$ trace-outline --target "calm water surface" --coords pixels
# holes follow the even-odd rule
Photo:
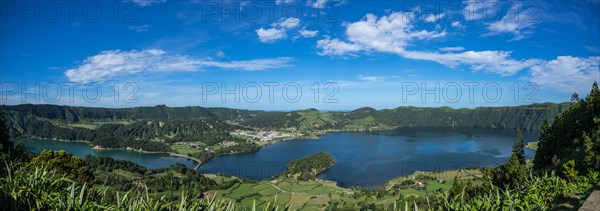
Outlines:
[[[285,171],[285,165],[290,161],[322,151],[330,153],[337,162],[333,168],[321,174],[321,178],[336,181],[341,187],[350,187],[354,186],[367,187],[381,186],[391,179],[419,171],[445,170],[477,166],[491,166],[506,162],[511,154],[512,143],[515,136],[513,130],[468,129],[423,128],[412,128],[368,133],[360,133],[342,132],[323,135],[318,139],[287,141],[269,145],[254,153],[236,154],[217,157],[206,163],[200,169],[200,173],[219,173],[261,180],[270,178]],[[164,154],[152,154],[121,150],[93,150],[91,146],[85,143],[32,139],[20,139],[16,143],[24,143],[29,150],[38,153],[45,149],[54,150],[64,150],[80,157],[87,155],[110,157],[135,162],[150,169],[163,168],[180,162],[191,168],[195,167],[195,162],[182,158],[165,156]],[[536,140],[539,133],[538,131],[524,133],[525,142]],[[526,149],[526,157],[534,157],[534,152]]]
[[[115,159],[131,161],[150,169],[165,168],[177,163],[181,163],[191,168],[195,167],[195,162],[183,158],[167,156],[163,154],[151,153],[142,153],[133,151],[121,150],[93,150],[89,144],[80,142],[69,142],[29,138],[25,139],[15,140],[16,144],[22,143],[26,146],[28,150],[36,153],[40,153],[44,150],[64,150],[79,157],[83,157],[87,155],[92,155],[102,157],[111,157]]]
[[[342,187],[358,186],[363,187],[372,187],[384,185],[390,179],[420,171],[444,170],[478,166],[493,166],[506,162],[511,154],[511,149],[515,134],[514,130],[466,129],[423,128],[413,128],[367,133],[357,133],[345,132],[326,134],[315,140],[301,140],[281,142],[267,146],[254,153],[236,154],[217,157],[206,163],[200,169],[200,173],[219,173],[261,180],[270,178],[284,171],[287,163],[295,159],[322,151],[330,153],[337,162],[334,167],[320,175],[321,178],[335,181]],[[537,139],[539,132],[524,132],[525,143]],[[534,152],[526,149],[526,157],[534,157]]]

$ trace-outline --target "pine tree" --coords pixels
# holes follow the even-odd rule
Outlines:
[[[552,140],[546,137],[550,135],[549,134],[550,126],[547,120],[544,120],[541,127],[541,132],[538,144],[538,148],[536,151],[535,159],[534,160],[534,168],[540,168],[547,164],[546,161],[547,163],[550,159],[549,154],[550,145],[549,140]]]
[[[518,159],[521,164],[525,164],[524,149],[524,145],[522,133],[521,129],[517,129],[516,134],[516,138],[513,144],[512,149],[513,154],[517,156]]]
[[[583,160],[582,164],[587,167],[593,167],[595,163],[594,164],[594,159],[596,159],[595,153],[593,150],[593,144],[592,139],[590,136],[586,135],[583,138],[583,148],[581,152],[583,153],[582,155],[583,157],[582,162]]]
[[[513,187],[517,186],[519,182],[523,182],[525,178],[526,173],[525,170],[525,165],[519,161],[519,158],[517,154],[513,153],[508,163],[503,166],[503,168],[505,175],[505,179],[504,184]]]

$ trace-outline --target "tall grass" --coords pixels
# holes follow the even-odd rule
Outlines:
[[[0,178],[0,207],[9,210],[200,210],[223,211],[243,210],[245,209],[232,201],[215,197],[209,198],[190,198],[185,191],[181,191],[181,197],[177,200],[173,201],[166,199],[166,196],[157,196],[149,193],[147,188],[139,189],[135,188],[125,192],[109,193],[108,187],[99,187],[91,188],[85,184],[81,186],[63,175],[43,166],[31,166],[21,163],[7,163],[5,175]],[[279,206],[273,203],[268,203],[262,210],[290,210],[290,206]],[[251,210],[259,210],[257,206],[253,206]]]
[[[579,176],[573,181],[569,181],[558,176],[553,173],[546,173],[543,175],[537,176],[530,174],[525,181],[513,189],[501,188],[491,185],[491,189],[485,193],[481,193],[469,200],[465,200],[465,190],[459,195],[451,197],[446,193],[441,193],[436,195],[438,203],[433,208],[440,210],[541,210],[562,209],[558,207],[565,204],[575,206],[586,198],[581,199],[589,194],[594,187],[599,185],[600,179],[599,172],[591,172],[586,176]]]
[[[5,172],[0,179],[0,207],[9,210],[210,210],[214,211],[253,210],[260,210],[256,205],[246,208],[230,200],[214,196],[205,198],[189,196],[186,191],[179,192],[180,198],[173,200],[163,195],[149,193],[147,188],[142,183],[142,188],[134,188],[126,192],[117,192],[109,191],[109,187],[103,186],[91,187],[85,184],[80,185],[61,174],[42,166],[31,166],[24,163],[7,163]],[[575,207],[579,205],[578,200],[588,195],[594,187],[599,185],[600,177],[599,172],[591,172],[586,176],[580,176],[571,181],[562,178],[552,173],[537,175],[530,174],[527,179],[513,189],[501,188],[490,185],[489,189],[472,197],[466,197],[467,192],[463,189],[462,193],[451,197],[448,193],[438,193],[427,198],[428,203],[418,206],[416,202],[412,203],[395,204],[387,209],[396,210],[540,210],[563,209],[562,204],[575,203]],[[275,203],[268,203],[261,210],[291,210],[291,205],[279,206]]]

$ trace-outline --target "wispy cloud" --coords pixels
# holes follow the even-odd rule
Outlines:
[[[358,74],[357,79],[363,81],[374,82],[383,81],[389,79],[396,79],[401,77],[395,75],[387,76],[371,76],[359,75]]]
[[[524,5],[518,1],[515,1],[510,8],[506,14],[498,21],[492,22],[488,24],[487,28],[489,32],[483,35],[486,36],[490,36],[509,33],[508,34],[513,34],[513,38],[509,41],[515,41],[520,40],[529,36],[533,33],[532,27],[539,22],[531,15],[532,11],[527,10],[526,6],[529,5]],[[536,9],[536,6],[531,8]]]
[[[445,17],[445,13],[440,13],[442,14],[431,14],[429,15],[424,18],[425,22],[435,23],[436,22],[441,19]]]
[[[346,3],[346,1],[344,0],[307,0],[307,2],[306,4],[311,7],[318,9],[322,9],[329,5],[336,6],[340,6]]]
[[[210,58],[196,58],[186,55],[171,55],[164,51],[159,49],[149,49],[140,51],[136,50],[127,51],[117,50],[104,51],[98,54],[85,59],[80,66],[66,71],[65,75],[71,82],[80,82],[84,83],[102,81],[119,77],[135,74],[154,72],[164,72],[199,71],[208,68],[218,68],[235,70],[254,71],[291,67],[292,58],[284,57],[237,61],[215,61]]]
[[[278,21],[271,24],[271,28],[266,29],[262,28],[257,29],[256,32],[260,41],[266,43],[271,43],[287,38],[287,32],[288,30],[296,27],[300,24],[301,20],[297,18],[289,18],[285,19],[283,18]]]
[[[153,5],[153,4],[164,3],[167,1],[165,0],[130,0],[139,6],[141,7],[145,7]]]
[[[287,35],[284,29],[271,28],[269,29],[260,28],[256,30],[256,32],[260,41],[266,43],[272,43],[279,40],[283,39],[287,37]]]
[[[145,25],[141,25],[129,26],[129,29],[137,32],[144,32],[148,31],[151,26],[150,24],[143,24]]]
[[[319,32],[315,30],[307,30],[303,27],[300,27],[301,20],[297,18],[289,18],[285,19],[283,18],[278,21],[271,24],[271,28],[260,28],[255,31],[260,41],[264,43],[272,43],[288,38],[288,33],[297,33],[296,35],[292,36],[292,40],[295,40],[299,38],[306,38],[315,37]]]
[[[406,49],[416,40],[425,40],[445,37],[447,34],[444,30],[438,29],[431,31],[417,29],[413,24],[415,20],[415,15],[411,13],[394,12],[387,16],[378,17],[372,14],[367,14],[362,20],[355,22],[346,24],[346,34],[348,41],[344,41],[336,38],[326,38],[318,41],[317,46],[320,50],[321,55],[337,56],[352,55],[371,52],[392,53],[409,59],[433,61],[452,68],[459,66],[466,66],[475,71],[487,71],[503,75],[511,75],[521,70],[536,64],[538,60],[517,60],[511,58],[511,52],[501,51],[476,51],[450,52],[442,53],[431,51],[413,51]]]
[[[415,15],[396,12],[386,16],[378,17],[369,13],[361,20],[345,24],[345,40],[328,37],[317,41],[317,47],[320,51],[319,54],[334,57],[357,56],[374,52],[394,54],[407,59],[433,61],[451,68],[466,67],[474,71],[484,71],[493,73],[503,76],[510,76],[524,70],[529,72],[528,80],[544,87],[570,92],[584,89],[595,80],[599,80],[600,74],[600,57],[588,57],[560,56],[552,60],[548,60],[532,58],[528,59],[517,59],[512,57],[512,51],[503,51],[491,50],[477,51],[467,50],[463,47],[444,47],[434,51],[423,50],[419,51],[407,49],[413,45],[415,40],[437,39],[447,35],[442,29],[431,31],[417,29],[413,24]],[[369,81],[375,81],[385,79],[377,76],[359,76],[358,80]]]
[[[438,50],[448,52],[451,51],[463,51],[466,49],[463,47],[443,47]]]
[[[466,28],[460,23],[462,22],[457,21],[453,21],[451,24],[452,27],[459,28]]]
[[[362,49],[359,45],[355,45],[355,44],[342,41],[338,39],[336,39],[327,38],[317,41],[317,48],[321,50],[318,55],[339,56],[344,56],[349,55],[353,56]]]
[[[568,56],[558,56],[556,59],[544,62],[531,68],[530,81],[535,83],[543,87],[546,87],[565,92],[573,92],[578,91],[587,93],[590,85],[595,81],[600,80],[600,56],[583,58]]]
[[[275,0],[275,4],[277,5],[284,4],[288,4],[293,3],[296,1],[294,0]]]
[[[304,38],[315,37],[318,33],[318,31],[314,30],[315,31],[311,30],[300,30],[299,32],[301,36],[306,37]]]

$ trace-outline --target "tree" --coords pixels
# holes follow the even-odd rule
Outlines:
[[[598,156],[600,156],[600,140],[600,130],[597,129],[593,134],[589,135],[584,135],[583,140],[583,146],[581,151],[582,153],[582,160],[581,165],[583,165],[583,169],[587,171],[589,169],[600,169],[600,160]]]
[[[513,144],[512,150],[512,154],[510,158],[508,163],[499,166],[495,168],[484,168],[483,172],[484,174],[484,179],[496,186],[503,188],[507,186],[510,187],[514,187],[518,185],[518,183],[524,180],[526,176],[526,170],[524,154],[524,148],[522,134],[521,130],[517,128],[516,138]],[[544,124],[548,124],[545,121]]]
[[[523,182],[525,178],[526,174],[525,164],[520,162],[519,157],[516,153],[513,153],[508,163],[503,166],[503,168],[505,175],[505,180],[504,184],[510,186],[508,187],[513,187],[517,186],[519,182]]]
[[[450,197],[455,198],[459,197],[458,198],[462,197],[464,201],[468,201],[469,200],[476,195],[477,189],[471,181],[464,182],[462,179],[457,179],[459,178],[455,177],[451,188],[449,192]]]
[[[81,159],[62,150],[58,151],[44,150],[41,154],[30,161],[31,165],[43,166],[47,166],[52,169],[58,172],[64,174],[71,179],[81,184],[87,183],[91,185],[94,180],[94,176]]]
[[[579,95],[577,93],[573,93],[571,97],[571,101],[575,102],[579,100]]]
[[[517,129],[516,134],[516,138],[513,144],[512,149],[512,153],[516,155],[518,159],[521,164],[525,164],[524,149],[524,145],[522,133],[521,129]]]
[[[580,172],[586,173],[589,168],[596,171],[600,170],[598,151],[600,151],[600,136],[598,132],[600,124],[600,89],[595,81],[590,92],[584,99],[579,99],[570,106],[567,110],[556,117],[551,125],[543,124],[539,140],[540,140],[534,161],[534,169],[551,169],[559,171],[562,164],[567,161],[574,160],[576,170]]]

